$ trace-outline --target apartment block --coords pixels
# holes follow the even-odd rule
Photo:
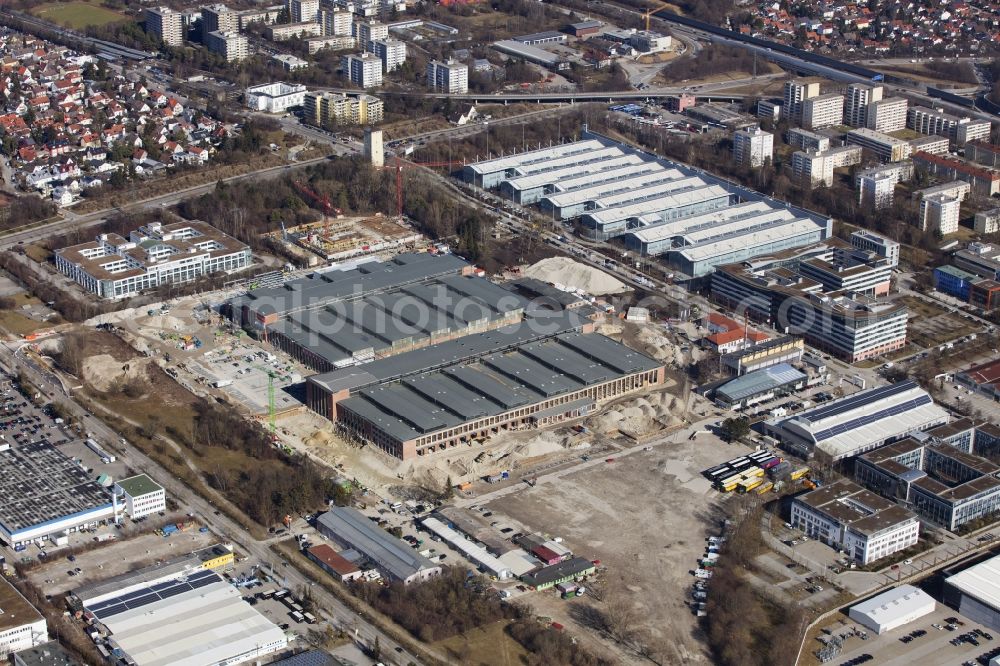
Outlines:
[[[379,39],[385,39],[389,37],[389,28],[387,24],[382,23],[372,20],[365,22],[357,22],[353,23],[354,35],[360,48],[367,50],[371,41]]]
[[[859,181],[859,203],[865,210],[877,210],[891,207],[893,203],[895,187],[899,180],[888,173],[868,176],[862,176]]]
[[[319,0],[288,0],[287,6],[291,21],[291,23],[316,22],[318,19],[320,4]]]
[[[830,138],[801,128],[790,128],[787,133],[786,139],[788,144],[796,148],[806,151],[812,150],[817,151],[826,151],[830,146]]]
[[[995,145],[983,140],[975,140],[966,144],[965,149],[965,157],[973,162],[992,168],[1000,168],[1000,146]]]
[[[857,145],[871,152],[884,162],[897,162],[909,158],[911,148],[908,142],[883,133],[865,128],[851,130],[846,137],[849,144]]]
[[[227,32],[215,31],[207,34],[206,45],[209,51],[217,54],[223,57],[227,62],[238,62],[246,59],[249,55],[249,43],[246,37],[235,32]]]
[[[829,93],[808,98],[802,101],[802,112],[801,125],[807,129],[817,129],[835,126],[843,123],[844,96],[833,93]]]
[[[754,168],[762,166],[765,162],[771,160],[773,156],[773,134],[762,130],[758,127],[752,130],[741,130],[734,133],[733,138],[733,154],[735,162],[741,165]]]
[[[992,127],[990,122],[986,120],[974,120],[968,117],[960,117],[946,113],[941,109],[935,109],[919,106],[909,108],[907,116],[907,127],[922,134],[946,136],[957,147],[962,147],[970,141],[983,140],[988,141]]]
[[[915,167],[922,169],[928,173],[944,179],[961,180],[970,183],[973,193],[978,196],[987,197],[1000,193],[1000,171],[994,170],[947,156],[933,155],[921,152],[913,155],[913,160]]]
[[[389,38],[372,40],[369,44],[369,50],[380,58],[384,68],[384,72],[388,73],[400,67],[406,60],[407,55],[406,44],[399,39]]]
[[[382,61],[374,53],[366,52],[359,54],[346,55],[341,58],[341,69],[353,83],[364,88],[381,86],[383,80]]]
[[[350,12],[338,7],[332,8],[321,8],[320,13],[320,21],[323,26],[323,36],[353,37],[353,14]]]
[[[370,95],[362,94],[351,96],[342,93],[326,92],[307,92],[303,101],[304,117],[305,122],[318,126],[328,126],[339,123],[360,125],[377,123],[383,119],[383,102],[378,98]]]
[[[866,127],[869,105],[882,99],[883,91],[882,86],[857,83],[848,85],[845,102],[844,113],[844,123],[852,127]]]
[[[792,165],[793,175],[803,186],[814,187],[821,185],[832,186],[835,169],[854,165],[861,163],[862,149],[858,146],[849,145],[831,148],[821,151],[812,150],[806,151],[798,151],[792,155]]]
[[[450,60],[443,62],[433,61],[428,62],[426,71],[428,87],[437,92],[443,92],[451,94],[463,94],[468,92],[468,65]]]
[[[146,8],[145,17],[145,29],[147,33],[155,35],[165,44],[169,46],[181,46],[184,41],[184,25],[183,14],[167,7]]]
[[[992,234],[1000,232],[1000,208],[994,208],[989,210],[976,213],[975,217],[974,226],[975,232],[981,235]]]
[[[291,39],[304,39],[314,37],[322,36],[323,28],[318,22],[296,22],[285,24],[276,24],[268,27],[267,32],[268,37],[273,41],[285,41]]]
[[[783,117],[794,123],[800,123],[802,118],[802,108],[804,100],[820,95],[820,82],[811,82],[800,79],[795,79],[784,83],[782,112]]]
[[[906,129],[907,119],[908,102],[905,98],[893,97],[874,102],[868,106],[866,121],[864,127],[879,132],[886,133]]]
[[[920,199],[919,226],[926,231],[935,231],[943,235],[954,233],[958,230],[959,224],[961,200],[957,196],[948,194],[931,194]]]
[[[202,34],[206,36],[213,32],[231,32],[235,33],[239,31],[240,25],[239,12],[236,11],[222,4],[214,4],[202,7]]]
[[[935,135],[930,135],[910,140],[911,150],[911,155],[920,152],[936,155],[947,155],[949,151],[950,143],[947,137],[942,137]]]

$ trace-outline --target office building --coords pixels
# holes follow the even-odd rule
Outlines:
[[[802,101],[801,106],[802,119],[800,124],[807,129],[819,129],[843,124],[844,96],[833,93],[810,97]]]
[[[147,474],[141,474],[114,482],[113,491],[115,495],[122,498],[126,512],[132,520],[167,510],[164,488],[155,482]]]
[[[354,35],[359,47],[368,51],[370,42],[377,39],[387,39],[389,36],[389,25],[372,20],[370,21],[359,21],[353,23]]]
[[[965,157],[971,161],[985,166],[994,169],[1000,168],[1000,146],[992,144],[987,140],[977,140],[968,142],[965,148]]]
[[[964,147],[967,142],[979,140],[988,141],[991,133],[991,123],[987,120],[974,120],[968,117],[960,117],[945,113],[942,109],[935,109],[919,106],[909,108],[907,118],[907,127],[922,134],[946,136],[955,147]]]
[[[383,102],[378,98],[367,94],[349,95],[343,93],[323,92],[306,92],[303,102],[303,121],[317,126],[326,127],[338,124],[374,124],[383,120]]]
[[[320,0],[287,0],[287,6],[290,18],[290,23],[317,22],[319,14],[320,4]]]
[[[306,89],[304,85],[277,82],[248,87],[244,94],[246,106],[252,110],[273,113],[284,113],[294,107],[302,106],[305,100]]]
[[[911,147],[908,142],[877,131],[864,128],[851,130],[847,136],[847,143],[857,145],[871,152],[884,162],[898,162],[909,158]]]
[[[733,138],[733,155],[736,163],[748,167],[754,168],[762,166],[773,158],[773,135],[756,127],[754,130],[741,130],[734,133]]]
[[[353,37],[354,33],[353,26],[353,15],[351,12],[338,7],[320,9],[320,21],[323,26],[323,36]]]
[[[915,545],[919,538],[920,522],[912,512],[849,481],[839,480],[795,498],[792,503],[791,524],[808,536],[839,550],[847,551],[849,557],[863,566]]]
[[[404,542],[372,522],[364,515],[351,507],[334,507],[329,511],[322,514],[316,519],[316,528],[320,533],[344,548],[354,550],[370,562],[388,579],[406,584],[426,580],[440,574],[442,568],[433,564]]]
[[[388,73],[400,67],[406,60],[407,55],[406,44],[399,40],[392,38],[372,40],[369,44],[369,50],[377,56],[381,61],[385,72]]]
[[[147,33],[155,35],[167,46],[180,46],[184,44],[185,31],[184,18],[183,14],[168,7],[156,7],[145,9],[145,29]]]
[[[943,602],[958,611],[965,619],[984,626],[994,631],[1000,631],[1000,556],[995,556],[945,578],[943,592]]]
[[[807,99],[818,96],[820,92],[820,82],[809,82],[800,78],[785,82],[783,90],[783,100],[782,111],[783,117],[793,123],[800,124],[802,119],[803,104]]]
[[[970,243],[965,249],[956,251],[953,256],[953,261],[956,266],[984,278],[992,280],[1000,280],[1000,246],[987,243]]]
[[[989,197],[1000,193],[1000,172],[992,169],[947,156],[918,153],[913,155],[914,165],[930,174],[946,180],[962,180],[968,182],[971,186],[973,194],[983,197]]]
[[[922,590],[911,585],[901,585],[853,606],[848,611],[848,617],[878,635],[882,634],[906,625],[935,611],[936,605],[935,599]]]
[[[113,233],[99,235],[95,241],[56,250],[55,261],[57,269],[80,284],[89,291],[104,298],[125,298],[164,284],[186,282],[218,272],[234,273],[250,267],[253,257],[248,246],[201,221],[185,221],[165,225],[158,222],[151,223],[131,232],[128,239]]]
[[[907,121],[908,102],[905,98],[893,97],[871,103],[868,107],[865,127],[876,132],[887,133],[905,129]]]
[[[965,302],[969,301],[971,285],[983,279],[976,275],[950,265],[935,267],[932,274],[934,289],[960,299]]]
[[[894,198],[895,187],[898,182],[896,178],[888,174],[870,175],[861,176],[858,189],[859,203],[864,210],[877,210],[887,208],[892,206]]]
[[[889,294],[891,277],[893,268],[898,262],[898,244],[895,244],[896,260],[882,256],[875,252],[864,250],[832,237],[825,244],[827,250],[821,254],[816,253],[785,264],[785,269],[798,275],[818,283],[824,292],[845,292],[865,295],[884,296]],[[886,244],[893,244],[896,242],[883,238]]]
[[[949,413],[934,403],[929,394],[910,379],[893,384],[864,390],[794,415],[765,422],[765,431],[780,441],[785,448],[804,457],[817,456],[832,462],[864,453],[914,434],[948,423],[950,419]]]
[[[990,423],[979,429],[969,419],[962,419],[912,436],[859,456],[855,463],[855,477],[858,483],[888,498],[905,504],[922,517],[951,531],[1000,511],[1000,467],[980,455],[993,453],[1000,442],[1000,429]]]
[[[341,69],[350,81],[364,88],[381,86],[383,80],[382,61],[372,53],[366,52],[358,54],[346,55],[341,57]]]
[[[855,248],[870,253],[886,261],[887,265],[894,268],[898,266],[900,246],[898,242],[866,230],[857,230],[850,235],[850,243]]]
[[[641,30],[632,34],[629,41],[629,45],[633,47],[638,53],[658,53],[670,49],[672,41],[671,37],[657,32]]]
[[[202,15],[202,34],[206,36],[213,32],[232,33],[238,33],[240,26],[239,13],[222,4],[214,4],[202,7],[201,11]]]
[[[13,586],[5,577],[0,576],[0,658],[6,659],[13,653],[40,645],[48,641],[47,624],[45,619]]]
[[[50,536],[95,526],[116,520],[120,507],[115,505],[111,495],[74,461],[45,440],[0,448],[0,541],[14,549],[33,543],[40,544]]]
[[[239,62],[249,57],[249,43],[247,37],[234,32],[229,32],[215,31],[207,34],[206,46],[210,52],[216,53],[228,62]]]
[[[869,105],[882,99],[883,89],[881,85],[873,85],[857,83],[852,83],[847,87],[847,91],[844,110],[844,123],[852,127],[866,127]]]
[[[994,234],[1000,232],[1000,207],[978,212],[977,212],[974,219],[974,229],[976,233],[981,235]]]
[[[918,224],[922,230],[935,232],[941,235],[947,235],[958,231],[960,214],[961,199],[954,195],[946,194],[932,194],[921,197]]]
[[[988,313],[1000,308],[1000,282],[992,280],[982,280],[970,285],[969,303],[974,307]]]
[[[262,615],[243,599],[240,590],[212,571],[199,571],[185,578],[150,586],[98,602],[89,602],[84,609],[97,627],[107,632],[109,645],[122,653],[129,663],[139,666],[215,664],[236,664],[253,661],[282,650],[287,646],[287,639],[283,631]]]
[[[450,60],[442,62],[432,60],[428,62],[426,71],[427,77],[427,84],[433,91],[451,94],[463,94],[468,93],[468,65]]]
[[[787,143],[792,147],[797,148],[803,151],[813,151],[822,152],[830,148],[830,138],[801,128],[790,128],[787,133]]]

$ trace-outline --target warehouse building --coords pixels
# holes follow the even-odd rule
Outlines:
[[[103,627],[108,633],[107,648],[121,651],[134,666],[196,666],[214,664],[232,665],[255,660],[283,649],[288,645],[284,632],[244,601],[239,590],[212,571],[201,571],[187,577],[90,604],[85,607],[84,618],[97,627]]]
[[[434,517],[423,518],[421,522],[424,529],[437,536],[460,552],[468,559],[475,564],[482,573],[500,580],[506,580],[512,578],[514,574],[500,559],[490,553],[485,547],[478,544]]]
[[[739,376],[784,363],[795,363],[803,360],[804,350],[804,343],[801,339],[788,336],[779,336],[748,348],[721,355],[722,366],[732,374]]]
[[[920,522],[912,512],[849,481],[839,480],[793,499],[791,511],[791,524],[806,534],[838,550],[843,550],[862,566],[915,545],[918,541]]]
[[[936,608],[936,601],[924,591],[911,585],[901,585],[853,606],[849,610],[848,614],[851,619],[879,635],[903,626],[933,612]]]
[[[74,461],[48,442],[40,441],[16,446],[0,445],[0,541],[18,550],[32,542],[38,543],[50,536],[114,521],[120,508],[115,506],[112,496],[77,465]]]
[[[483,333],[349,369],[309,377],[307,384],[307,403],[311,409],[334,421],[346,436],[370,443],[393,456],[405,460],[483,442],[501,431],[535,428],[586,415],[608,400],[664,382],[664,365],[602,335],[585,333],[567,313],[549,318],[539,327],[530,321],[508,330]]]
[[[664,194],[703,185],[704,181],[695,177],[689,177],[675,169],[667,169],[659,165],[642,164],[635,167],[605,171],[597,175],[584,174],[562,180],[552,188],[553,192],[539,199],[539,207],[548,218],[555,220],[564,220],[578,217],[591,210],[616,206],[621,201],[629,201],[635,198],[646,198],[656,194]]]
[[[514,40],[500,40],[492,44],[493,49],[505,55],[556,71],[568,69],[570,65],[568,61],[556,54],[533,45]]]
[[[966,618],[996,631],[1000,631],[1000,555],[968,568],[945,579],[943,597],[944,603],[956,609]]]
[[[860,484],[888,498],[904,503],[923,517],[952,531],[970,522],[990,515],[1000,510],[1000,467],[978,454],[996,451],[998,427],[988,424],[981,430],[966,418],[929,430],[859,456],[855,466],[855,477]]]
[[[805,386],[807,376],[787,363],[779,364],[745,374],[726,383],[714,391],[714,401],[726,409],[742,410],[761,402],[767,401],[783,395],[787,395]]]
[[[389,261],[365,263],[353,269],[327,271],[287,282],[280,287],[254,290],[227,303],[229,317],[245,326],[262,328],[262,338],[315,370],[324,372],[395,355],[478,332],[493,330],[521,322],[527,302],[508,290],[473,274],[475,269],[463,260],[452,255],[419,254],[401,254]]]
[[[956,382],[983,395],[1000,401],[1000,360],[994,360],[970,368],[955,375]]]
[[[589,560],[578,557],[574,557],[529,573],[522,576],[521,581],[536,591],[548,589],[562,583],[573,581],[592,574],[596,572],[596,565]]]
[[[9,655],[20,650],[25,650],[44,643],[48,640],[47,623],[45,619],[18,591],[5,577],[0,576],[0,659],[6,660]]]
[[[948,423],[951,418],[946,411],[934,403],[930,395],[910,379],[893,384],[860,391],[851,395],[788,417],[767,421],[764,425],[766,433],[777,439],[789,450],[803,457],[822,456],[832,461],[858,455],[896,441],[915,433]]]
[[[309,548],[306,552],[306,556],[339,581],[346,582],[363,578],[364,572],[356,564],[347,559],[327,544],[321,544]]]
[[[393,536],[383,529],[379,527],[358,511],[349,507],[334,507],[317,518],[316,527],[321,534],[337,543],[343,548],[355,550],[374,564],[385,577],[392,581],[399,581],[405,584],[426,580],[440,574],[441,568],[435,565],[414,550],[405,542]]]

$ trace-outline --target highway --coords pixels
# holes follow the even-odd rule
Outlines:
[[[224,539],[231,541],[252,560],[274,571],[276,579],[281,580],[283,585],[294,592],[303,587],[308,587],[322,613],[336,626],[355,633],[356,640],[362,647],[372,645],[377,637],[382,650],[382,662],[396,664],[420,663],[417,657],[408,653],[388,636],[360,617],[321,586],[317,586],[294,567],[285,563],[270,548],[266,540],[258,540],[224,513],[217,511],[215,504],[201,496],[146,455],[132,446],[123,447],[116,444],[122,458],[130,467],[148,473],[164,486],[169,496],[178,502],[182,509],[201,517],[211,530]],[[79,420],[85,431],[106,442],[119,442],[120,435],[74,401],[71,395],[67,395],[57,377],[18,352],[19,343],[0,344],[0,367],[15,377],[20,370],[49,397],[63,401]]]

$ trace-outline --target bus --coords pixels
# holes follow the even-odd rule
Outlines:
[[[765,473],[763,469],[755,466],[748,469],[741,473],[743,476],[749,478],[754,478],[763,477]]]
[[[718,482],[718,487],[724,492],[728,492],[734,489],[738,483],[743,478],[742,474],[736,474]]]
[[[764,480],[760,478],[747,478],[740,482],[737,487],[737,492],[742,493],[748,492],[762,485]]]
[[[767,481],[760,486],[757,490],[757,495],[763,495],[770,491],[774,488],[774,483]]]

